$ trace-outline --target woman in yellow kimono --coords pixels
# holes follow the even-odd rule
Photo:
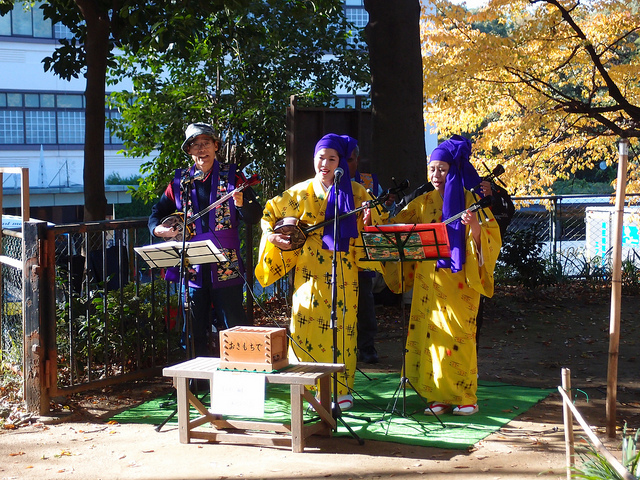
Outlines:
[[[493,271],[501,246],[500,229],[489,209],[474,213],[466,211],[459,220],[455,220],[447,225],[451,254],[450,259],[409,263],[403,264],[404,282],[399,281],[401,269],[398,263],[386,263],[385,279],[391,290],[397,293],[413,288],[412,300],[406,346],[405,375],[419,394],[433,403],[425,410],[426,414],[440,414],[451,410],[458,415],[472,415],[478,411],[476,392],[477,388],[476,317],[481,295],[492,297],[494,289]],[[436,148],[430,157],[426,175],[436,189],[416,198],[394,217],[394,223],[438,223],[458,214],[475,202],[474,195],[462,187],[472,188],[482,181],[469,161],[471,142],[462,137],[455,135]]]
[[[302,247],[292,250],[289,235],[275,233],[274,228],[277,221],[286,217],[294,217],[307,226],[312,226],[333,218],[337,201],[339,215],[352,211],[370,198],[363,186],[349,180],[346,158],[355,141],[352,137],[327,134],[316,144],[314,155],[315,177],[299,183],[266,203],[261,224],[263,232],[255,275],[263,287],[269,285],[295,267],[292,313],[290,328],[291,338],[289,356],[301,362],[333,363],[333,336],[331,316],[332,304],[332,287],[331,282],[334,239],[332,222],[311,232]],[[370,262],[358,262],[364,255],[359,235],[365,222],[370,223],[371,211],[365,209],[356,214],[340,219],[337,252],[337,362],[345,364],[346,373],[338,375],[338,404],[344,411],[353,405],[352,391],[356,369],[357,351],[358,266],[370,269],[381,269]],[[334,181],[337,167],[342,169],[336,199]]]

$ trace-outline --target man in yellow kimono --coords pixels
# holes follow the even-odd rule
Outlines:
[[[416,198],[394,217],[394,223],[420,224],[444,222],[464,211],[461,217],[446,224],[452,258],[403,264],[402,270],[399,263],[386,263],[385,280],[392,291],[399,293],[413,287],[412,302],[406,343],[405,376],[420,395],[432,402],[425,414],[440,414],[452,410],[455,415],[472,415],[478,411],[477,396],[476,316],[481,295],[492,297],[494,288],[493,271],[502,244],[499,226],[488,209],[475,213],[465,210],[476,200],[468,190],[482,182],[470,163],[471,141],[455,135],[436,148],[430,157],[426,175],[436,189]],[[404,275],[404,282],[400,278],[401,270]]]
[[[338,376],[338,404],[343,411],[353,406],[352,390],[356,368],[357,315],[358,301],[358,266],[374,269],[381,267],[375,262],[359,262],[364,255],[360,235],[365,223],[370,223],[375,211],[367,209],[340,219],[338,239],[333,233],[333,222],[310,232],[302,248],[292,249],[290,235],[273,232],[277,221],[292,216],[308,227],[333,219],[337,202],[338,218],[371,199],[362,185],[350,181],[345,155],[349,148],[350,137],[327,133],[316,145],[314,155],[315,176],[294,186],[266,203],[261,224],[263,232],[255,278],[264,286],[270,285],[295,267],[293,302],[290,329],[291,336],[289,357],[302,361],[333,363],[332,298],[332,267],[334,244],[337,258],[336,286],[337,290],[337,330],[336,361],[345,364],[346,372]]]

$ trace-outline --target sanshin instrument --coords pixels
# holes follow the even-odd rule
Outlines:
[[[186,232],[185,236],[187,241],[193,237],[194,233],[193,223],[198,219],[223,203],[233,196],[234,192],[241,191],[246,188],[260,183],[260,178],[256,175],[252,175],[250,178],[236,186],[235,189],[225,194],[203,210],[192,216],[187,218],[186,225]],[[162,219],[161,225],[165,227],[174,229],[175,235],[171,237],[164,237],[166,241],[183,241],[183,230],[185,225],[183,212],[176,212]]]
[[[274,233],[289,235],[291,249],[294,250],[302,247],[311,232],[333,222],[334,218],[315,225],[309,226],[295,217],[284,217],[276,222],[274,229]],[[466,211],[473,212],[488,207],[491,203],[491,196],[486,196],[459,213],[447,219],[443,223],[446,225],[462,217]],[[375,204],[382,196],[377,199],[337,217],[341,219],[356,213],[366,208],[373,208]]]

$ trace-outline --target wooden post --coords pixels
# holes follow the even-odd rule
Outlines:
[[[24,345],[24,399],[26,409],[39,415],[47,414],[49,410],[49,404],[46,394],[43,398],[43,383],[46,379],[45,370],[46,361],[40,321],[40,279],[42,271],[39,259],[38,221],[23,222],[23,244],[24,248],[23,275],[23,307]]]
[[[603,456],[610,465],[618,474],[623,480],[637,480],[618,460],[614,455],[609,452],[599,439],[593,432],[591,427],[582,417],[579,412],[573,404],[567,394],[562,387],[557,387],[563,399],[563,403],[569,408],[596,451]]]
[[[563,402],[563,414],[565,434],[566,463],[567,467],[567,480],[572,480],[572,470],[575,464],[574,434],[573,431],[573,416],[571,410],[565,402]],[[562,380],[562,387],[570,396],[571,388],[570,368],[562,368],[561,372]]]
[[[612,245],[612,276],[610,322],[610,337],[608,363],[606,409],[607,425],[606,430],[609,438],[616,438],[616,432],[617,373],[618,367],[620,320],[620,307],[622,280],[622,270],[621,266],[622,252],[622,232],[623,228],[628,152],[629,139],[621,139],[619,145],[619,160],[617,176],[615,212]]]

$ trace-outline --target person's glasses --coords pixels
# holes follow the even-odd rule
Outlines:
[[[196,151],[209,148],[212,144],[214,142],[208,141],[203,141],[205,142],[197,143],[191,143],[189,146],[190,150]]]

